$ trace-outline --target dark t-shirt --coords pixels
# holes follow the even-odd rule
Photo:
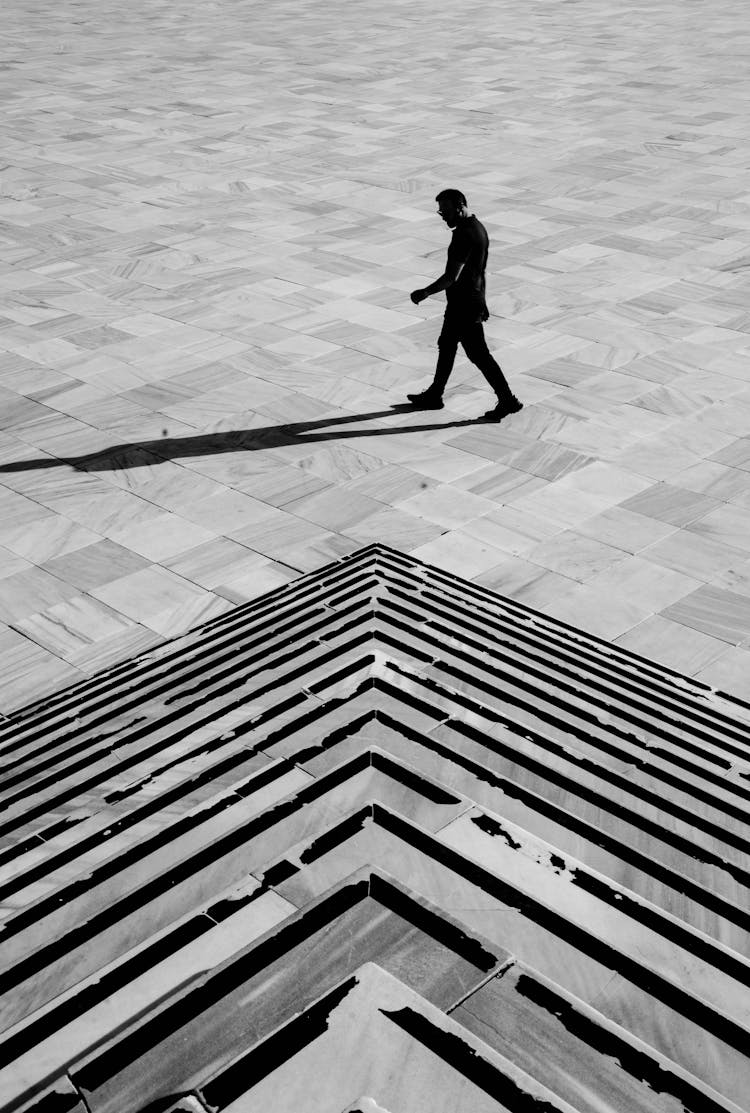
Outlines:
[[[488,319],[488,312],[485,297],[485,271],[487,262],[489,239],[485,228],[474,215],[459,220],[453,232],[448,251],[448,263],[464,264],[456,282],[447,288],[446,295],[449,312],[473,323]]]

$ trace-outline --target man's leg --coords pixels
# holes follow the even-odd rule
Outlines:
[[[459,343],[459,331],[449,319],[446,313],[440,335],[437,342],[439,351],[433,382],[424,392],[417,394],[408,394],[407,397],[412,404],[429,408],[442,408],[442,397],[453,367]]]
[[[438,358],[433,382],[431,390],[442,396],[452,372],[459,342],[459,331],[446,314],[444,318],[442,330],[437,342],[438,348]]]
[[[467,326],[461,337],[461,343],[469,360],[481,371],[490,386],[495,393],[499,401],[505,401],[513,397],[506,379],[499,365],[491,354],[487,345],[483,327],[481,322]]]
[[[477,323],[466,327],[461,336],[461,342],[468,358],[482,373],[497,397],[497,405],[484,416],[498,419],[520,410],[522,405],[512,392],[499,365],[489,351],[486,341],[482,324]]]

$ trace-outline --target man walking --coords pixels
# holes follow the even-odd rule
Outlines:
[[[406,395],[410,402],[419,409],[439,409],[443,407],[443,393],[452,370],[459,343],[463,346],[467,358],[478,367],[497,396],[497,404],[483,415],[485,420],[498,421],[522,409],[522,404],[512,393],[500,367],[489,352],[484,334],[483,324],[489,317],[485,296],[485,278],[489,241],[486,229],[468,209],[465,196],[459,190],[447,189],[440,192],[436,199],[440,216],[453,231],[444,274],[428,287],[413,291],[410,296],[413,303],[418,304],[432,294],[446,290],[447,304],[442,329],[438,342],[439,354],[433,382],[424,392]]]

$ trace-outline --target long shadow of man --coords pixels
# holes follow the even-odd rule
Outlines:
[[[0,473],[29,471],[60,466],[64,463],[78,469],[102,471],[152,465],[160,461],[207,456],[227,452],[264,450],[295,444],[315,443],[361,437],[386,436],[468,426],[476,423],[476,419],[347,430],[340,427],[394,416],[399,413],[413,413],[413,406],[398,405],[386,410],[242,430],[173,438],[167,437],[117,445],[76,456],[50,457],[13,461],[0,465]]]

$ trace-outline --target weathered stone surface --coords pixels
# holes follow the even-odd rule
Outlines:
[[[369,962],[368,986],[346,1022],[362,1032],[381,993],[416,993],[409,1038],[383,1028],[381,1046],[352,1067],[355,1089],[388,1109],[441,1108],[475,1086],[451,1040],[466,1038],[494,1079],[500,1053],[514,1093],[543,1094],[559,1109],[613,1110],[736,1109],[745,1102],[750,1024],[748,737],[742,704],[449,574],[375,544],[14,717],[0,727],[2,821],[0,956],[0,1099],[9,1111],[57,1086],[94,1113],[187,1106],[244,1110],[267,1107],[269,1086],[280,1094],[272,1108],[293,1108],[306,1069],[331,1073],[316,1099],[330,1109],[353,1102],[330,1071],[330,1043],[295,1043],[321,1001]],[[437,1055],[446,1093],[416,1107],[412,1090],[388,1088],[403,1055],[425,1064]],[[452,1039],[412,1043],[437,1009]],[[473,1108],[505,1100],[491,1088]]]

